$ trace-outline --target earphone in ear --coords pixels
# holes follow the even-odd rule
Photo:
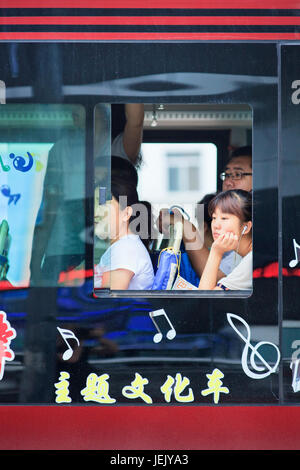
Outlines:
[[[247,226],[247,225],[243,227],[242,234],[240,235],[243,235],[246,231],[248,227]]]

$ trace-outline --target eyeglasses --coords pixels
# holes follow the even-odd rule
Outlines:
[[[241,179],[245,176],[250,175],[252,175],[252,173],[242,172],[237,172],[239,171],[231,173],[222,172],[220,175],[220,179],[223,181],[230,179],[236,180],[240,180]]]

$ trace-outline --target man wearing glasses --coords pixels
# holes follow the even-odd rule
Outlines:
[[[231,156],[230,159],[225,168],[225,172],[221,173],[220,177],[223,182],[222,189],[224,191],[235,189],[241,189],[247,191],[252,191],[252,150],[251,146],[247,146],[236,149]]]
[[[238,189],[248,191],[252,191],[252,146],[245,146],[236,149],[232,154],[225,168],[225,171],[220,174],[220,177],[223,182],[222,187],[223,191]],[[241,258],[234,252],[230,251],[224,253],[220,266],[218,278],[222,272],[227,276],[232,270],[234,265],[238,264]]]
[[[236,149],[232,154],[225,168],[225,171],[220,174],[220,177],[223,182],[222,189],[224,191],[235,189],[241,189],[247,191],[252,191],[252,146],[245,146]],[[192,223],[185,221],[183,240],[184,244],[192,265],[196,273],[200,279],[208,257],[209,252],[206,246],[202,244],[201,237],[198,239],[197,235],[191,237],[193,248],[189,249],[189,245],[185,239],[185,233],[193,234]],[[218,273],[218,280],[227,275],[231,272],[234,266],[238,264],[241,258],[234,252],[230,251],[225,253],[221,262]],[[165,214],[165,210],[161,210],[159,217],[159,226],[160,232],[163,232]],[[170,225],[170,215],[167,213],[167,220]]]
[[[248,191],[252,191],[252,146],[244,146],[239,148],[238,148],[232,153],[228,162],[225,168],[225,171],[220,174],[220,177],[223,182],[222,187],[222,191],[237,189]],[[218,279],[221,279],[222,274],[227,276],[232,270],[234,266],[238,264],[241,259],[239,255],[232,251],[224,253],[218,272]],[[208,256],[208,251],[204,248],[194,252],[190,251],[189,256],[192,263],[197,268],[196,270],[200,278]]]

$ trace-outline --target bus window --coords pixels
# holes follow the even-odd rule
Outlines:
[[[215,144],[207,143],[143,143],[142,148],[143,164],[139,172],[138,189],[139,199],[150,201],[157,217],[160,209],[166,207],[171,207],[179,204],[189,215],[190,219],[194,224],[198,224],[196,217],[195,202],[200,201],[207,193],[215,193],[217,190],[216,176],[217,172],[217,148]],[[156,175],[155,188],[155,193],[153,190],[153,176]]]
[[[10,104],[0,106],[1,140],[0,145],[1,183],[0,205],[1,209],[1,253],[4,267],[1,272],[1,281],[6,282],[12,287],[72,285],[75,281],[80,283],[80,277],[72,276],[71,271],[80,266],[84,269],[85,254],[85,111],[81,106],[61,105]]]
[[[181,289],[193,295],[207,295],[207,291],[220,291],[229,295],[232,290],[241,291],[241,295],[250,295],[252,287],[252,112],[248,105],[193,105],[173,104],[151,105],[145,104],[144,109],[143,140],[141,147],[141,158],[135,166],[126,155],[117,156],[112,147],[111,154],[111,191],[109,196],[104,197],[105,186],[98,182],[95,194],[95,234],[94,283],[96,296],[108,291],[120,295],[140,295],[145,291],[151,295],[178,295]],[[215,202],[214,211],[210,212],[208,205],[213,198]],[[102,253],[96,248],[102,244]],[[214,228],[212,232],[212,217]]]

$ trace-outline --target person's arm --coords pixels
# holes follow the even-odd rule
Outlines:
[[[207,262],[209,255],[209,250],[204,244],[204,234],[201,234],[193,224],[182,216],[179,210],[175,209],[171,215],[168,209],[162,209],[160,212],[158,222],[159,231],[167,235],[169,232],[169,226],[175,223],[176,220],[181,220],[183,223],[183,242],[192,266],[199,278],[201,277]],[[218,268],[217,276],[217,280],[221,279],[225,274]]]
[[[201,290],[206,290],[221,289],[217,286],[219,266],[222,258],[221,254],[216,252],[212,249],[211,249],[204,269],[202,274],[198,288]]]
[[[224,234],[219,236],[213,243],[204,269],[201,277],[198,289],[203,290],[221,290],[221,288],[217,286],[217,283],[220,278],[218,278],[219,267],[223,256],[225,252],[237,249],[238,240],[237,236],[229,232]]]
[[[131,162],[135,165],[137,162],[142,142],[143,134],[144,112],[144,105],[140,103],[126,103],[125,106],[125,110],[126,122],[125,127],[123,133],[123,144],[125,152]]]
[[[117,270],[107,271],[103,273],[102,282],[102,287],[106,287],[111,289],[112,290],[124,290],[128,289],[129,284],[131,280],[135,273],[127,269],[115,269]]]

